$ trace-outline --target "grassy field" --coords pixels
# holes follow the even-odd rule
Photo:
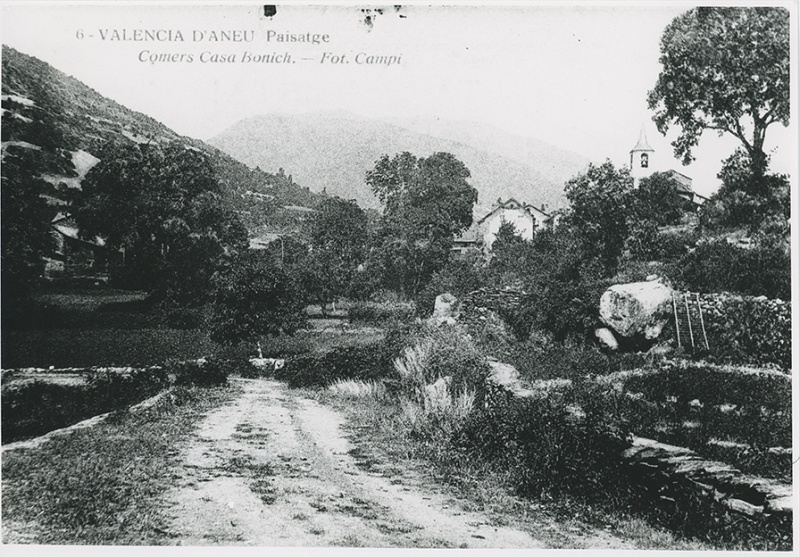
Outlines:
[[[2,462],[2,518],[4,543],[72,544],[137,544],[158,545],[171,542],[164,532],[165,519],[156,503],[157,497],[169,487],[172,480],[171,467],[177,462],[179,442],[187,435],[204,412],[235,396],[235,387],[209,389],[195,388],[176,388],[173,397],[166,397],[155,406],[136,414],[122,412],[96,427],[74,432],[68,436],[54,439],[38,448],[4,452]]]
[[[144,293],[102,288],[90,289],[48,287],[36,295],[37,306],[23,326],[2,328],[2,368],[36,367],[145,366],[162,364],[169,359],[194,359],[214,354],[224,358],[242,359],[255,354],[255,346],[247,345],[231,348],[224,348],[212,342],[205,331],[195,326],[177,328],[169,325],[176,319],[173,313],[146,304]],[[265,357],[282,357],[316,351],[325,351],[335,346],[345,346],[361,344],[379,339],[380,331],[347,326],[339,319],[320,319],[311,314],[311,330],[297,332],[293,337],[266,338],[261,341]]]

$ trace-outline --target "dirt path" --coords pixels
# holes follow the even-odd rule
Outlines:
[[[495,547],[536,548],[544,545],[525,532],[491,525],[484,515],[459,511],[444,496],[434,493],[423,493],[381,473],[362,471],[349,453],[350,445],[340,432],[341,417],[332,410],[288,391],[281,383],[261,380],[242,380],[243,396],[207,415],[183,455],[184,466],[177,473],[176,484],[166,498],[176,543],[187,545],[329,546],[372,547]]]

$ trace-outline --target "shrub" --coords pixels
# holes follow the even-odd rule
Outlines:
[[[686,255],[680,262],[682,269],[680,280],[687,289],[705,292],[731,291],[756,296],[764,295],[771,298],[789,299],[791,291],[791,258],[784,246],[764,241],[751,248],[739,248],[722,239],[702,243],[692,252]]]
[[[350,379],[367,381],[375,380],[388,376],[391,372],[391,365],[394,355],[384,343],[375,343],[368,345],[354,346],[337,348],[325,353],[313,353],[296,356],[287,359],[285,367],[275,373],[276,378],[286,380],[290,387],[325,387],[337,381]]]
[[[476,347],[473,340],[462,326],[424,327],[412,340],[413,344],[405,349],[403,356],[395,361],[394,366],[399,376],[401,386],[406,396],[422,405],[425,399],[427,387],[446,377],[450,378],[449,391],[454,398],[466,393],[483,391],[489,368],[486,358]]]
[[[476,402],[482,403],[485,399],[485,389],[489,366],[485,357],[476,347],[464,328],[457,326],[426,327],[417,332],[412,342],[394,362],[394,366],[399,378],[400,401],[403,415],[412,433],[430,439],[448,440],[462,425],[474,407]]]
[[[169,371],[175,375],[175,379],[174,383],[177,385],[193,385],[203,387],[211,387],[227,385],[230,368],[226,365],[224,361],[214,358],[207,358],[194,361],[176,361],[168,362],[165,366]]]
[[[590,499],[607,500],[626,485],[620,455],[629,444],[624,428],[607,416],[591,412],[582,417],[571,413],[563,397],[553,396],[546,398],[525,398],[492,405],[470,416],[454,442],[472,455],[491,462],[502,469],[509,471],[518,491],[522,494],[531,496],[556,495],[562,492],[578,493]]]
[[[604,375],[617,371],[619,367],[615,360],[595,347],[573,342],[569,343],[550,342],[545,344],[534,342],[517,343],[510,348],[506,354],[509,363],[515,366],[520,373],[521,377],[532,381],[564,378],[569,379],[581,378],[590,375]]]
[[[707,294],[700,297],[707,333],[711,347],[710,357],[717,361],[757,365],[774,364],[790,370],[792,357],[791,303],[774,300],[754,298],[743,298],[719,294]]]
[[[468,293],[483,287],[487,284],[487,272],[482,266],[483,260],[479,256],[470,258],[466,257],[460,257],[451,259],[444,268],[436,272],[426,286],[417,296],[415,301],[418,315],[423,316],[430,316],[434,309],[435,300],[438,295],[448,292],[460,299]]]

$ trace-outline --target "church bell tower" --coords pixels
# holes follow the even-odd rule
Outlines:
[[[634,180],[634,187],[637,187],[641,179],[648,176],[653,173],[653,158],[654,150],[648,145],[644,124],[642,124],[639,138],[637,144],[630,152],[630,173]]]

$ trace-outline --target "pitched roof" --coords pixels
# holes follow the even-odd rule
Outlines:
[[[676,182],[677,188],[679,192],[688,193],[693,193],[693,189],[692,184],[693,182],[691,178],[685,175],[674,170],[669,170],[665,172],[665,173]]]
[[[510,198],[506,201],[502,201],[498,198],[496,206],[488,213],[485,216],[478,220],[478,224],[480,224],[499,211],[506,209],[514,209],[523,210],[533,217],[534,217],[534,212],[538,213],[545,217],[545,219],[549,217],[548,213],[530,204],[525,204],[518,202],[515,198]]]
[[[645,128],[644,124],[642,124],[638,141],[635,147],[630,152],[639,151],[647,151],[654,152],[653,148],[649,146],[646,136]]]

